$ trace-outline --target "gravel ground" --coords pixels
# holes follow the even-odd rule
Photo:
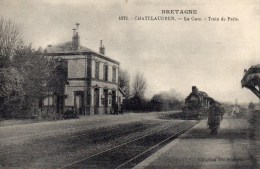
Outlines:
[[[83,116],[79,119],[64,120],[47,122],[35,123],[18,125],[4,126],[0,127],[0,137],[1,135],[0,141],[10,138],[17,138],[21,139],[21,137],[33,137],[46,136],[55,135],[58,133],[70,132],[76,130],[76,131],[82,128],[88,128],[88,129],[101,127],[104,126],[117,124],[128,123],[136,121],[148,120],[149,119],[154,119],[161,114],[164,114],[168,112],[164,112],[158,113],[154,112],[152,113],[129,113],[122,115],[113,115],[91,116]]]

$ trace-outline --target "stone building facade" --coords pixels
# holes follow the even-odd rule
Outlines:
[[[53,94],[46,98],[45,98],[43,103],[46,108],[46,106],[53,107],[54,112],[61,113],[71,110],[76,111],[81,115],[105,114],[109,113],[115,104],[121,104],[123,100],[124,95],[118,84],[119,79],[118,79],[120,64],[119,62],[105,55],[105,48],[101,40],[100,44],[99,53],[80,45],[80,37],[78,31],[78,24],[76,29],[74,29],[72,41],[52,46],[50,44],[47,49],[47,57],[53,59],[64,66],[66,70],[67,81],[64,87],[64,95],[60,96]]]

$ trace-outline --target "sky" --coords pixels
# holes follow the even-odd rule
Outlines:
[[[119,61],[121,69],[127,70],[133,77],[136,72],[141,72],[147,80],[148,87],[146,94],[148,98],[157,93],[173,89],[185,97],[191,92],[191,86],[195,85],[202,91],[219,101],[226,101],[234,103],[236,99],[240,102],[258,102],[257,98],[250,90],[240,87],[244,69],[260,63],[260,2],[256,0],[221,0],[217,1],[209,0],[130,0],[60,0],[0,0],[0,16],[12,20],[21,26],[22,35],[27,43],[31,43],[36,48],[40,47],[46,48],[48,44],[56,44],[72,40],[72,30],[77,22],[80,23],[79,33],[81,40],[81,44],[97,52],[101,38],[106,48],[106,54],[110,57]],[[202,21],[160,21],[138,20],[130,19],[138,16],[169,16],[177,18],[191,17],[202,18]],[[162,14],[161,10],[197,10],[197,14]],[[219,18],[236,17],[240,21],[208,21],[208,17],[215,17]],[[119,16],[128,16],[129,20],[125,21],[119,20]]]

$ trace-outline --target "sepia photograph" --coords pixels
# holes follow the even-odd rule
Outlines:
[[[103,0],[0,0],[0,169],[177,169],[259,169],[260,153],[260,133],[260,0],[252,0]]]

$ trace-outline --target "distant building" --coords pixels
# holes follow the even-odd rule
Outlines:
[[[100,44],[99,53],[80,45],[80,38],[78,30],[79,24],[76,24],[78,29],[73,29],[72,41],[52,46],[50,44],[47,49],[47,56],[53,59],[58,63],[56,64],[65,67],[66,77],[66,83],[64,87],[64,94],[58,95],[54,93],[44,99],[43,103],[44,107],[52,107],[52,110],[57,113],[62,113],[68,110],[77,111],[81,115],[105,114],[110,112],[111,107],[117,103],[121,105],[124,95],[118,84],[119,62],[105,55],[105,48],[101,40]]]

